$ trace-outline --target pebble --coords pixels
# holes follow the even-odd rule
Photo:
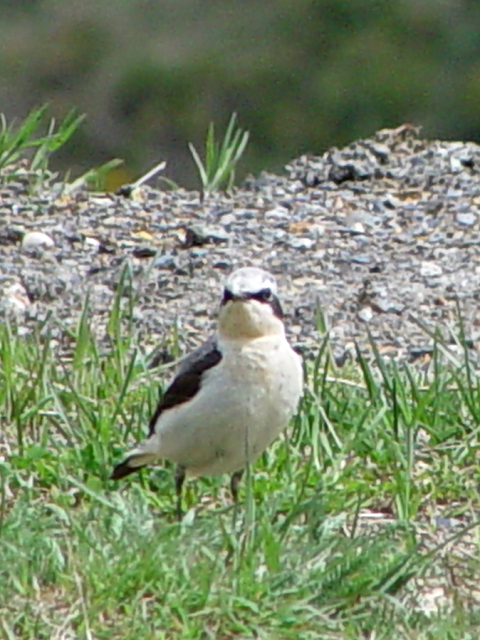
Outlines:
[[[457,173],[463,171],[465,167],[460,159],[455,157],[451,157],[450,160],[450,166],[451,170],[453,173]]]
[[[475,214],[471,213],[457,213],[456,216],[456,221],[460,224],[469,226],[473,225],[477,221],[477,217]]]
[[[25,234],[22,240],[22,247],[24,250],[41,249],[46,249],[51,248],[55,246],[55,242],[50,236],[43,232],[37,231],[32,231]]]
[[[295,249],[301,251],[308,251],[314,246],[315,242],[313,239],[307,238],[302,238],[294,237],[289,240],[290,246]]]
[[[224,227],[228,227],[232,225],[236,222],[236,218],[234,214],[230,213],[224,215],[222,215],[219,221]]]
[[[177,258],[170,254],[166,254],[157,257],[153,262],[153,266],[159,269],[173,270],[173,269],[177,268]]]
[[[424,277],[431,277],[438,276],[442,275],[443,271],[442,267],[436,263],[432,262],[422,261],[420,268],[420,275]]]
[[[359,311],[357,315],[362,321],[367,323],[370,322],[373,317],[374,314],[372,309],[370,306],[366,306]]]
[[[264,215],[265,219],[284,220],[288,220],[291,218],[291,214],[286,208],[282,207],[277,208],[266,211]]]
[[[229,234],[224,229],[218,228],[208,227],[200,225],[193,225],[186,228],[185,233],[185,240],[184,245],[187,247],[197,246],[202,246],[209,243],[221,243],[228,242],[229,238]]]
[[[85,245],[94,249],[98,249],[99,248],[101,244],[99,240],[95,238],[91,237],[85,237]]]
[[[372,258],[370,255],[364,254],[355,254],[351,259],[352,262],[358,264],[369,264],[372,262]]]
[[[360,234],[364,234],[365,232],[365,227],[363,223],[359,221],[357,221],[350,225],[349,228],[352,233]]]

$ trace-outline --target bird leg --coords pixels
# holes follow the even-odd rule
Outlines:
[[[235,504],[239,503],[238,502],[238,486],[244,472],[243,469],[233,473],[231,477],[230,486],[232,497]]]
[[[176,511],[177,518],[179,522],[182,520],[182,489],[183,485],[186,475],[186,471],[185,467],[181,465],[177,465],[175,472],[175,486],[176,494],[177,498]]]

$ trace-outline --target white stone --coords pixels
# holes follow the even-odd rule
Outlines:
[[[279,206],[279,207],[272,209],[266,211],[264,215],[266,219],[271,218],[275,219],[286,220],[290,219],[291,214],[286,208]]]
[[[295,249],[302,250],[310,250],[316,242],[312,239],[303,237],[294,237],[290,239],[290,246]]]
[[[55,244],[53,239],[45,233],[37,231],[33,231],[25,234],[22,241],[22,248],[25,249],[48,248],[52,248]]]
[[[373,312],[370,306],[366,306],[359,311],[357,315],[363,321],[367,323],[373,318]]]
[[[461,160],[455,157],[451,157],[450,160],[450,169],[452,173],[458,173],[462,171],[465,167],[461,161]]]
[[[422,261],[420,269],[420,275],[424,277],[431,277],[438,276],[442,275],[443,271],[442,267],[434,262]]]
[[[357,221],[350,225],[350,228],[352,232],[361,234],[365,233],[365,228],[361,221]]]
[[[460,224],[470,226],[474,224],[477,220],[477,216],[473,213],[457,213],[456,216],[456,221]]]
[[[96,249],[98,249],[101,243],[100,242],[100,241],[95,238],[89,237],[87,236],[85,239],[85,243],[86,245]]]

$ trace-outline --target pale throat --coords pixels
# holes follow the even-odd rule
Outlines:
[[[252,339],[267,336],[280,335],[284,335],[284,329],[283,322],[278,318],[274,316],[271,310],[267,305],[254,301],[231,302],[220,309],[218,328],[219,334],[230,339]]]

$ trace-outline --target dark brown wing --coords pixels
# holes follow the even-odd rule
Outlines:
[[[219,363],[222,359],[222,355],[218,348],[215,337],[212,337],[191,354],[184,359],[180,364],[176,376],[163,395],[149,423],[149,436],[153,435],[155,431],[155,425],[162,412],[181,404],[193,398],[200,389],[203,375],[207,371]]]

